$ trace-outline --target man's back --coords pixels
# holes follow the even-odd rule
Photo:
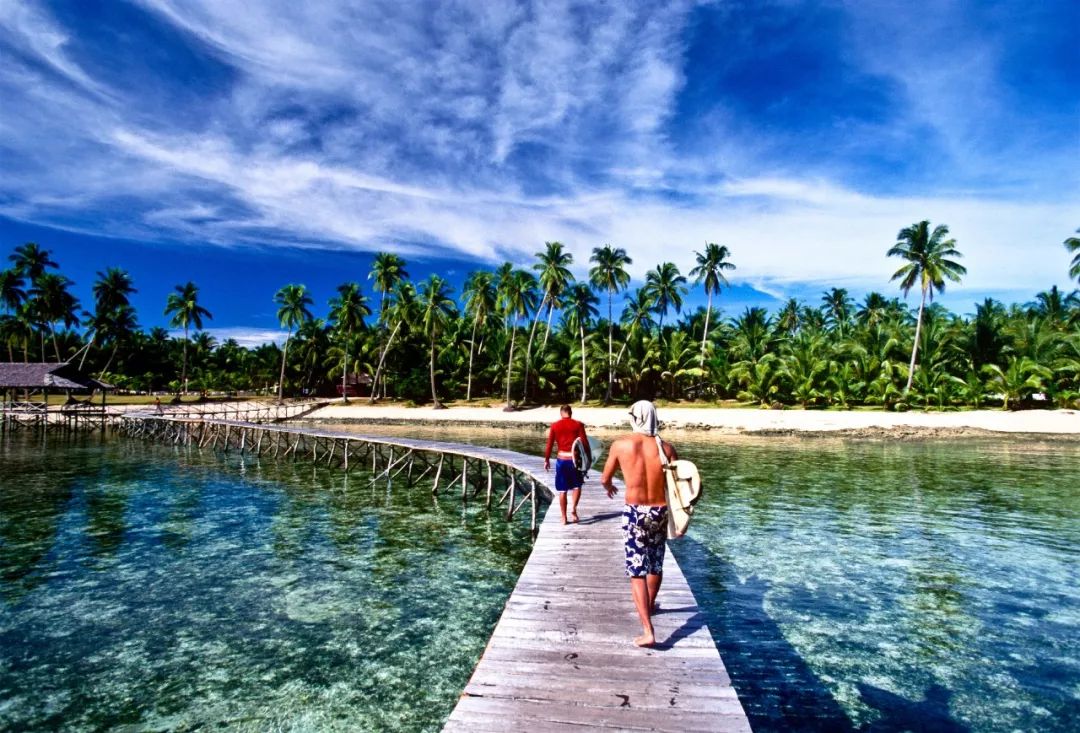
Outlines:
[[[626,489],[625,500],[627,504],[657,506],[666,505],[665,482],[662,465],[656,443],[656,438],[635,433],[620,438],[612,444],[601,481],[605,484],[609,481],[616,467],[621,471]],[[677,455],[673,447],[665,441],[664,448],[669,461],[677,459]]]

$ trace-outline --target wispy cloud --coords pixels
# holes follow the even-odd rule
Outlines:
[[[892,270],[883,255],[900,228],[923,218],[949,224],[968,260],[968,288],[1044,287],[1065,278],[1059,245],[1080,219],[1075,140],[1061,134],[1062,121],[1079,109],[1064,80],[1027,117],[1009,102],[1039,92],[1018,87],[1010,66],[1027,51],[1002,29],[1011,21],[1047,24],[1006,3],[988,20],[959,4],[931,3],[915,25],[906,6],[856,3],[804,15],[821,18],[825,42],[793,22],[801,8],[781,4],[741,13],[735,5],[501,2],[242,4],[204,0],[140,0],[120,21],[146,30],[127,34],[124,64],[112,59],[118,41],[106,26],[83,27],[37,3],[0,0],[0,135],[5,174],[0,181],[0,214],[36,223],[129,238],[399,251],[410,257],[526,261],[550,239],[568,244],[583,275],[591,248],[609,242],[628,248],[637,278],[662,259],[688,270],[705,240],[729,244],[741,277],[779,295],[799,283],[851,283],[883,288]],[[140,43],[152,48],[165,66],[138,69]]]

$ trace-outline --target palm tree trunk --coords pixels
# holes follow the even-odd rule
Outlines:
[[[114,347],[110,356],[105,366],[101,371],[99,378],[100,380],[108,370],[118,351],[119,343],[114,343]],[[81,371],[81,365],[80,368]]]
[[[56,358],[57,362],[61,362],[62,360],[60,356],[54,325],[51,322],[49,325],[51,337],[52,342],[54,346],[54,351]]]
[[[583,324],[579,324],[579,329],[582,354],[581,358],[582,378],[582,391],[581,402],[584,406],[586,402],[587,396],[587,383],[586,360],[586,355],[585,336]]]
[[[85,361],[90,349],[94,343],[96,339],[96,331],[90,341],[86,346],[83,352],[79,365],[79,371],[81,372],[83,368]]]
[[[430,351],[429,370],[431,390],[433,401],[433,408],[438,409],[442,406],[436,393],[435,372],[435,339],[433,334],[430,343]]]
[[[349,340],[347,335],[346,344],[343,353],[343,369],[342,388],[343,404],[348,404],[347,388],[348,362],[348,355],[347,353]]]
[[[374,403],[377,398],[377,389],[380,377],[382,376],[385,360],[389,350],[401,326],[403,321],[399,320],[390,335],[380,357],[373,383],[372,393],[369,399],[369,403]]]
[[[707,308],[700,358],[700,368],[704,368],[705,353],[709,327],[709,323],[711,312],[711,306],[712,292],[710,291],[708,295]]]
[[[467,382],[467,391],[466,402],[471,401],[471,387],[473,370],[474,358],[475,337],[478,325],[478,317],[475,316],[470,341],[469,364]]]
[[[906,386],[904,390],[905,395],[910,391],[913,381],[918,346],[921,333],[921,325],[926,299],[926,289],[924,286],[917,318],[917,323],[909,369],[909,374]]]
[[[279,402],[283,400],[283,390],[288,346],[291,338],[291,330],[290,328],[283,350],[282,360],[279,381],[279,385],[278,396]]]
[[[555,304],[555,300],[553,298],[549,303],[548,310],[547,325],[547,329],[545,333],[542,350],[546,350],[546,348],[551,330],[551,323]]]
[[[611,288],[608,289],[608,319],[609,323],[608,356],[608,375],[607,386],[604,401],[605,405],[610,403],[612,398],[613,366],[612,356],[613,356],[613,335],[612,302],[613,292]]]
[[[187,366],[188,327],[185,324],[184,331],[184,343],[182,353],[182,366],[181,391],[186,394],[187,390],[187,374],[186,370]]]
[[[512,408],[511,397],[512,369],[512,362],[514,350],[514,346],[516,337],[516,324],[511,331],[512,335],[508,359],[507,371],[506,394],[506,408]]]
[[[539,306],[535,315],[533,321],[530,331],[530,335],[527,347],[524,374],[524,383],[522,397],[523,404],[527,398],[529,382],[529,371],[532,346],[534,341],[535,331],[544,306],[548,298],[547,292],[545,294],[544,299]]]

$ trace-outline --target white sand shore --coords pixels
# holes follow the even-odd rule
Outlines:
[[[723,433],[816,433],[944,437],[961,434],[993,433],[1080,436],[1080,410],[1066,410],[933,412],[927,413],[916,411],[905,413],[693,408],[662,407],[658,410],[665,430],[713,430]],[[310,419],[375,423],[420,422],[430,424],[455,424],[545,426],[558,417],[558,406],[548,406],[505,413],[500,407],[458,407],[442,410],[420,407],[412,408],[393,405],[373,405],[354,401],[348,405],[336,404],[325,407],[310,415]],[[612,408],[583,407],[574,409],[574,416],[593,428],[623,429],[627,427],[627,410],[623,407]]]

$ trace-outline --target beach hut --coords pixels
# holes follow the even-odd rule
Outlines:
[[[367,373],[353,373],[346,375],[344,385],[340,382],[336,382],[336,391],[338,396],[359,397],[370,395],[371,387],[373,383],[373,378]]]
[[[70,396],[76,394],[89,394],[99,390],[102,397],[100,406],[103,411],[106,404],[106,392],[114,390],[113,386],[87,376],[66,362],[41,363],[0,363],[0,388],[3,392],[3,404],[5,412],[45,413],[49,393],[66,393]],[[41,395],[41,402],[33,402],[28,398],[35,393]],[[27,397],[21,401],[17,400],[18,392],[23,392]],[[88,401],[78,404],[89,405]]]

